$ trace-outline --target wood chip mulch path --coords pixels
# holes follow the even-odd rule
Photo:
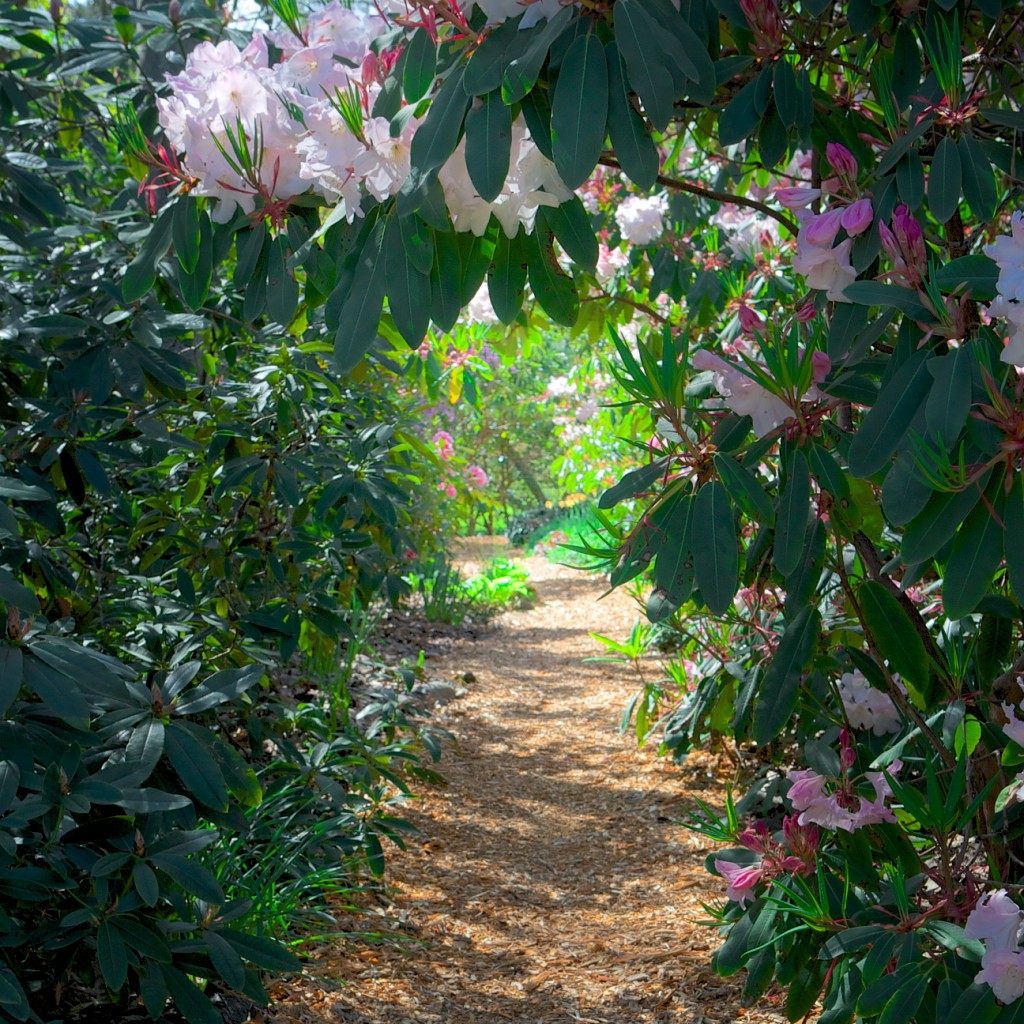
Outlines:
[[[387,850],[390,903],[345,926],[387,934],[388,941],[369,944],[348,940],[321,945],[311,977],[275,990],[274,1022],[302,1024],[606,1024],[783,1024],[771,992],[751,1009],[740,1004],[742,978],[721,980],[707,966],[719,936],[699,923],[707,917],[700,903],[720,900],[722,885],[702,868],[710,846],[677,824],[692,795],[718,805],[733,771],[727,761],[704,756],[677,767],[617,731],[622,710],[638,684],[629,666],[588,660],[606,653],[589,632],[625,639],[640,611],[622,591],[605,596],[603,581],[537,557],[524,560],[539,597],[533,609],[507,613],[482,638],[455,642],[450,651],[428,663],[432,678],[453,679],[472,673],[469,693],[435,716],[458,740],[440,766],[447,788],[419,786],[420,797],[404,813],[418,828],[405,853]],[[496,553],[479,539],[462,556],[478,562]]]

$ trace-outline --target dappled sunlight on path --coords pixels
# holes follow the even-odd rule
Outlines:
[[[430,673],[443,679],[472,672],[469,696],[450,706],[440,721],[459,741],[440,766],[449,787],[428,790],[407,812],[421,832],[410,839],[408,853],[389,852],[388,880],[394,900],[368,928],[391,929],[403,943],[324,950],[320,966],[343,986],[299,1007],[289,999],[280,1009],[297,1021],[327,1020],[347,1024],[555,1024],[584,1021],[605,1024],[724,1024],[735,1021],[780,1022],[781,1014],[741,1009],[736,980],[721,981],[706,966],[717,935],[701,926],[700,900],[717,899],[718,889],[701,865],[709,849],[676,824],[688,794],[717,802],[723,790],[713,759],[677,768],[617,732],[622,709],[638,685],[628,666],[587,660],[603,653],[588,631],[624,638],[638,614],[634,603],[622,592],[604,597],[601,581],[533,557],[527,561],[539,599],[533,609],[505,614],[494,631],[474,643],[459,643],[447,658],[431,662]]]

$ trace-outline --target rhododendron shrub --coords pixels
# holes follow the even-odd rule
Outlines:
[[[710,734],[727,732],[765,767],[723,821],[703,809],[690,824],[725,844],[707,864],[721,879],[719,972],[745,971],[750,999],[778,984],[794,1022],[822,1000],[822,1021],[1018,1020],[1024,996],[1018,926],[993,927],[995,913],[1017,922],[1024,816],[1019,794],[1024,548],[1024,377],[1018,151],[1024,83],[1017,51],[1019,5],[1005,0],[917,0],[896,4],[758,0],[612,0],[576,4],[392,0],[373,27],[352,27],[338,6],[306,20],[282,1],[271,33],[193,50],[183,70],[159,85],[163,137],[148,139],[125,110],[120,129],[157,219],[119,284],[128,305],[173,271],[173,300],[203,314],[214,272],[226,260],[249,322],[333,351],[336,372],[385,373],[444,339],[471,301],[476,322],[522,323],[531,307],[582,336],[612,326],[612,372],[636,423],[636,463],[599,500],[609,530],[602,556],[615,585],[646,579],[651,620],[684,628],[700,677],[663,716],[664,744],[679,758]]]

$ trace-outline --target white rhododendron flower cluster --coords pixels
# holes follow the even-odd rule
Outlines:
[[[614,213],[622,238],[635,245],[647,245],[657,240],[664,232],[664,218],[667,211],[667,199],[664,193],[645,197],[633,195],[625,199]]]
[[[860,670],[842,675],[837,687],[850,725],[854,729],[870,730],[877,736],[898,732],[902,725],[900,713],[890,696],[871,686]],[[905,695],[906,688],[898,676],[893,676],[894,682]]]
[[[994,242],[984,247],[984,252],[996,262],[999,268],[996,297],[989,307],[991,315],[1004,318],[1011,329],[1008,341],[1000,357],[1003,362],[1024,367],[1024,213],[1014,212],[1011,224],[1011,234],[997,237]]]
[[[520,117],[513,123],[509,170],[503,189],[494,200],[489,202],[481,197],[471,179],[466,165],[465,136],[438,175],[456,231],[471,231],[478,236],[484,234],[492,213],[496,216],[508,237],[514,237],[522,223],[532,233],[537,212],[541,206],[556,206],[572,198],[573,194],[562,181],[552,162],[545,157],[531,140],[524,120]]]
[[[384,79],[398,52],[376,54],[368,47],[387,27],[382,18],[361,18],[335,1],[309,19],[302,40],[288,30],[255,35],[244,51],[229,41],[200,44],[188,57],[184,71],[168,78],[171,94],[158,100],[160,122],[194,184],[193,192],[220,200],[211,215],[219,222],[229,221],[238,208],[250,215],[259,205],[276,221],[293,198],[310,191],[339,207],[350,222],[363,214],[363,202],[369,197],[380,202],[397,194],[410,173],[410,149],[419,122],[415,117],[404,120],[396,136],[388,119],[370,116]],[[490,203],[480,198],[466,170],[464,141],[439,173],[456,229],[483,235],[493,211],[510,237],[516,234],[521,223],[531,232],[539,206],[556,206],[572,197],[550,161],[540,153],[521,120],[514,123],[509,174],[502,192]],[[282,53],[280,63],[269,63],[268,41]],[[549,3],[531,4],[545,17]]]

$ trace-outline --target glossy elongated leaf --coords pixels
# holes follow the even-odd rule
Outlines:
[[[815,443],[805,449],[810,470],[819,487],[830,494],[834,499],[842,501],[850,495],[850,487],[845,473],[840,467],[831,453],[820,444]]]
[[[166,727],[164,742],[168,758],[172,766],[193,797],[207,806],[217,810],[226,810],[228,805],[228,790],[221,771],[207,746],[187,723],[174,722]]]
[[[551,132],[554,163],[562,179],[569,188],[575,189],[588,179],[597,163],[604,146],[608,109],[608,93],[609,77],[604,47],[596,32],[588,32],[574,39],[562,61],[551,104]]]
[[[1003,518],[1005,526],[1005,536],[1004,551],[1011,588],[1018,601],[1024,605],[1024,543],[1018,543],[1018,538],[1024,538],[1024,476],[1017,474],[1014,479],[1003,510]]]
[[[929,351],[921,350],[909,359],[893,376],[880,393],[851,442],[848,460],[850,470],[855,476],[864,477],[871,476],[886,466],[903,439],[917,410],[924,401],[932,385],[932,377],[928,370]]]
[[[39,611],[39,600],[34,590],[26,586],[8,570],[0,568],[0,598],[7,604],[28,613],[33,614]]]
[[[951,619],[961,618],[971,613],[991,587],[992,577],[1002,558],[1003,552],[1003,524],[1000,517],[1002,508],[1002,474],[998,474],[987,491],[988,502],[979,502],[964,522],[955,539],[945,571],[943,583],[943,602],[945,614]]]
[[[470,100],[462,85],[464,66],[460,64],[453,69],[432,101],[427,116],[417,129],[413,137],[410,150],[411,178],[420,181],[444,164],[456,148]]]
[[[980,143],[970,133],[966,133],[958,140],[957,145],[962,173],[962,184],[964,197],[977,221],[988,222],[994,214],[997,200],[996,185],[991,163]]]
[[[627,472],[620,481],[603,492],[598,503],[599,509],[610,509],[620,502],[649,490],[652,485],[664,475],[667,465],[666,460],[661,459],[649,464]]]
[[[182,196],[175,202],[171,222],[172,242],[179,265],[184,272],[193,274],[199,261],[201,244],[200,212],[198,203],[193,196]]]
[[[672,116],[674,91],[673,77],[666,64],[664,55],[660,49],[651,46],[642,0],[618,0],[613,9],[615,34],[620,54],[625,64],[629,86],[640,96],[647,114],[656,130],[663,132]]]
[[[263,678],[264,668],[258,664],[253,664],[244,667],[220,670],[207,678],[175,703],[175,713],[181,715],[193,715],[233,700],[256,685]]]
[[[995,994],[989,985],[979,984],[970,984],[963,991],[950,1009],[949,1014],[945,1019],[951,1021],[963,1021],[970,1024],[991,1024],[999,1017],[1001,1009],[996,1000]]]
[[[805,606],[789,624],[762,679],[753,718],[753,737],[759,745],[767,744],[780,733],[792,717],[797,704],[799,688],[803,672],[811,662],[816,646],[821,617],[816,609]]]
[[[430,275],[434,263],[435,249],[433,230],[418,216],[401,217],[398,222],[406,256],[413,267],[424,275]]]
[[[430,317],[431,286],[429,276],[418,268],[409,257],[401,228],[389,230],[386,241],[386,285],[389,311],[396,327],[410,348],[418,347],[426,333]]]
[[[732,98],[719,116],[719,139],[724,146],[738,143],[750,137],[755,131],[761,119],[756,103],[759,85],[761,80],[759,76],[742,87]],[[765,68],[759,75],[771,75],[771,68]]]
[[[853,302],[873,306],[891,307],[909,315],[912,319],[924,322],[931,322],[934,318],[933,313],[922,304],[918,295],[914,290],[900,286],[867,280],[853,281],[844,290],[844,295]]]
[[[521,103],[521,112],[529,130],[532,139],[542,154],[549,160],[553,160],[550,123],[550,104],[547,90],[533,90],[524,97]]]
[[[511,108],[504,103],[497,91],[487,95],[468,112],[465,123],[466,135],[465,157],[468,173],[477,191],[484,200],[491,202],[499,195],[505,183],[509,168],[512,127]]]
[[[730,607],[738,587],[739,560],[737,534],[733,508],[725,488],[719,481],[710,481],[699,490],[694,500],[693,535],[700,538],[700,543],[695,545],[694,564],[697,585],[710,611],[714,614],[722,614]]]
[[[660,162],[657,148],[643,119],[631,103],[628,89],[622,71],[622,65],[617,44],[613,41],[608,44],[606,54],[609,76],[609,89],[607,129],[612,147],[624,173],[642,190],[649,190],[656,181]]]
[[[490,31],[473,53],[466,68],[462,84],[468,96],[481,96],[501,88],[504,66],[522,54],[530,40],[529,33],[520,32],[521,16],[508,19]]]
[[[506,103],[511,104],[522,100],[535,84],[552,45],[577,15],[572,7],[563,7],[541,27],[528,34],[530,38],[523,53],[505,66],[502,78],[501,91],[502,97]]]
[[[278,235],[270,244],[267,262],[267,312],[271,320],[283,327],[287,327],[295,317],[298,305],[299,295],[298,285],[294,276],[287,266],[287,239],[282,235]]]
[[[110,919],[112,925],[135,951],[159,963],[170,963],[172,959],[170,947],[161,934],[153,928],[149,927],[126,915],[116,915]],[[145,862],[139,862],[136,866],[136,870],[140,864]]]
[[[224,927],[209,930],[214,931],[232,946],[241,957],[261,969],[280,972],[293,972],[300,969],[302,965],[300,960],[286,948],[268,938],[248,934]]]
[[[213,235],[211,221],[204,215],[199,221],[200,231],[199,250],[193,270],[187,271],[179,264],[177,271],[177,280],[184,301],[194,311],[199,309],[204,305],[212,282],[213,264]]]
[[[902,452],[886,475],[882,488],[882,506],[886,516],[893,525],[900,526],[907,524],[923,511],[933,493],[930,487],[922,477],[913,453]]]
[[[695,578],[692,532],[694,501],[691,495],[683,495],[664,524],[667,540],[658,553],[653,576],[655,587],[654,593],[659,593],[661,603],[652,611],[651,601],[648,602],[648,616],[652,622],[671,614],[683,604],[692,594]]]
[[[223,1024],[224,1018],[203,993],[186,974],[170,965],[160,965],[166,987],[174,1004],[189,1024]]]
[[[158,216],[138,253],[128,266],[121,282],[122,299],[126,302],[134,302],[141,298],[152,289],[156,278],[156,263],[166,252],[171,240],[171,230],[174,207],[169,205]]]
[[[334,350],[334,365],[338,373],[347,373],[357,365],[369,350],[377,336],[386,288],[384,249],[385,234],[388,222],[383,218],[378,218],[357,261],[355,273],[347,296],[340,309],[335,327]]]
[[[900,198],[912,211],[918,210],[923,204],[925,197],[925,178],[923,164],[919,155],[916,150],[910,150],[899,163],[896,168],[896,183]]]
[[[123,785],[139,786],[147,780],[164,753],[164,724],[159,718],[147,718],[134,729],[129,737],[125,753],[125,767],[133,769],[132,774],[119,780]]]
[[[23,657],[21,649],[7,644],[1,644],[0,649],[0,718],[4,715],[20,691],[23,681]]]
[[[23,663],[23,684],[42,701],[54,716],[73,725],[84,726],[89,720],[90,715],[89,704],[77,683],[68,675],[41,660],[31,648],[25,652]]]
[[[726,940],[713,956],[712,962],[714,970],[719,976],[727,977],[739,971],[746,964],[750,933],[756,920],[755,910],[765,905],[760,899],[750,910],[730,927]]]
[[[528,253],[524,234],[522,230],[510,239],[503,232],[499,233],[493,259],[487,275],[489,296],[496,314],[503,323],[511,323],[520,313],[524,296],[527,274]]]
[[[462,308],[462,291],[461,286],[462,270],[460,249],[454,232],[439,232],[434,233],[436,272],[431,274],[431,317],[441,331],[447,331],[454,327]]]
[[[962,188],[962,171],[959,151],[953,137],[946,135],[939,143],[935,151],[928,177],[928,202],[931,213],[941,224],[945,224],[958,209]]]
[[[730,495],[744,513],[760,525],[771,527],[775,522],[775,511],[772,503],[755,475],[730,456],[719,453],[714,458],[716,471]]]
[[[231,944],[215,931],[211,929],[204,929],[203,936],[210,958],[220,977],[234,989],[241,990],[245,984],[245,970],[238,952]]]
[[[779,499],[779,507],[775,528],[774,562],[778,571],[785,576],[790,574],[799,563],[810,513],[810,476],[807,461],[798,450],[791,461],[789,477]]]
[[[404,49],[405,58],[402,77],[403,90],[406,100],[410,103],[415,103],[427,93],[434,78],[436,66],[436,44],[424,27],[416,30]]]
[[[785,59],[779,59],[775,65],[773,85],[773,92],[776,109],[782,122],[787,129],[791,129],[796,125],[799,114],[799,97],[796,77],[792,65]]]
[[[589,270],[595,270],[599,254],[599,246],[597,238],[591,225],[590,218],[579,196],[575,195],[569,200],[553,207],[541,207],[538,213],[542,221],[552,232],[562,248],[575,264]]]
[[[127,969],[128,965],[126,948],[123,938],[111,925],[109,921],[105,920],[98,925],[96,936],[98,958],[104,981],[112,992],[118,993],[127,980]]]
[[[874,1017],[882,1011],[901,987],[918,976],[919,971],[915,964],[902,967],[893,973],[887,974],[867,987],[858,999],[857,1008],[858,1014],[867,1017]]]
[[[165,873],[178,885],[187,892],[211,903],[224,904],[224,895],[218,882],[211,872],[199,862],[181,854],[170,852],[161,852],[149,855],[151,864]]]
[[[923,641],[900,602],[879,582],[870,580],[863,583],[857,590],[857,599],[864,620],[879,655],[887,661],[892,672],[899,673],[904,680],[922,690],[926,687],[930,673],[929,660]]]
[[[901,550],[901,558],[906,565],[917,564],[934,555],[953,535],[956,529],[963,521],[981,498],[981,488],[986,486],[991,470],[980,481],[959,492],[934,493],[920,515],[907,524]]]
[[[824,568],[825,548],[825,529],[821,520],[815,517],[811,519],[806,532],[800,558],[794,570],[786,576],[786,615],[793,615],[803,606],[809,603],[814,594]]]
[[[879,1024],[906,1024],[913,1019],[920,1006],[929,982],[928,976],[923,973],[913,977],[899,988],[886,1005],[878,1019]]]
[[[977,253],[955,259],[937,270],[934,276],[935,281],[943,291],[963,293],[982,301],[988,301],[995,297],[999,270],[997,264],[988,256],[982,253]]]
[[[559,265],[553,249],[553,237],[550,232],[535,228],[534,232],[526,237],[529,254],[528,269],[529,282],[535,297],[549,317],[555,322],[567,326],[575,325],[579,312],[579,297],[575,282]]]
[[[973,347],[962,346],[945,355],[930,361],[928,367],[934,379],[926,404],[926,420],[929,433],[932,437],[939,438],[948,446],[955,441],[966,422],[970,408],[972,395],[971,367],[973,362]]]

